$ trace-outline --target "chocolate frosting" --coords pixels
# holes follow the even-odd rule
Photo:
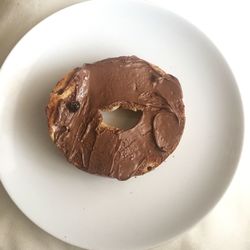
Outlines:
[[[51,95],[50,103],[55,95],[59,97],[57,102],[48,105],[47,111],[48,119],[53,115],[53,125],[49,124],[51,130],[53,126],[53,139],[58,148],[62,150],[69,162],[73,163],[77,167],[90,173],[113,177],[123,181],[133,176],[144,174],[156,167],[170,155],[179,143],[184,127],[185,120],[181,86],[175,77],[166,73],[157,67],[135,56],[106,59],[92,64],[85,64],[80,68],[76,68],[70,75],[62,86],[58,83]],[[103,122],[101,111],[110,111],[117,108],[142,111],[142,115],[137,125],[130,129],[126,130],[110,127]],[[62,98],[59,96],[67,96]]]

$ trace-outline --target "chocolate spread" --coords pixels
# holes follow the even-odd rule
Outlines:
[[[179,81],[174,76],[167,74],[156,66],[134,56],[127,57],[110,58],[91,64],[85,64],[80,68],[76,68],[64,86],[51,94],[60,96],[69,89],[73,91],[64,99],[60,99],[54,108],[53,116],[54,136],[54,142],[64,153],[68,161],[72,163],[79,168],[90,173],[113,177],[123,181],[133,176],[144,174],[156,167],[170,155],[179,143],[185,125],[184,105],[182,99],[182,91]],[[130,129],[126,130],[110,127],[103,122],[101,111],[110,111],[117,108],[142,111],[142,115],[137,125]],[[47,114],[51,116],[51,112],[47,109]]]

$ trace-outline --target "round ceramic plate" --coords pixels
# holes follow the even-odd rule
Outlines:
[[[243,124],[241,101],[234,78],[222,56],[210,41],[193,26],[181,18],[163,9],[140,2],[132,1],[92,1],[75,5],[58,12],[43,21],[26,34],[13,50],[2,67],[0,77],[0,131],[1,135],[0,146],[1,180],[7,191],[19,208],[35,223],[49,233],[67,242],[89,249],[127,250],[132,249],[145,249],[155,246],[184,231],[203,217],[217,202],[228,186],[236,168],[242,144]],[[158,65],[166,71],[178,77],[182,85],[186,110],[186,124],[182,140],[173,154],[157,169],[145,175],[122,182],[117,180],[88,174],[71,166],[52,143],[48,135],[46,119],[44,110],[51,90],[56,82],[69,70],[84,63],[122,55],[135,55]]]

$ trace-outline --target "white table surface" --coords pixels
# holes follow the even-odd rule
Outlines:
[[[248,129],[250,125],[250,96],[249,92],[250,76],[250,3],[246,0],[188,0],[154,0],[154,3],[162,6],[184,17],[206,33],[220,50],[228,62],[235,76],[239,86],[243,101],[245,117],[245,137],[242,155],[236,174],[228,190],[216,207],[200,222],[187,232],[183,233],[167,243],[155,249],[156,250],[250,250],[250,151],[250,134]],[[41,250],[45,249],[58,250],[73,250],[80,249],[56,239],[40,229],[22,214],[11,200],[0,182],[0,250]],[[0,66],[17,41],[32,27],[41,20],[57,10],[82,0],[0,0]]]

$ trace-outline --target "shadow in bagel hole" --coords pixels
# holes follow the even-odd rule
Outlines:
[[[113,111],[101,111],[102,117],[103,117],[103,121],[102,122],[107,126],[116,128],[126,130],[130,129],[136,126],[141,118],[142,114],[142,111],[134,111],[120,108]]]

